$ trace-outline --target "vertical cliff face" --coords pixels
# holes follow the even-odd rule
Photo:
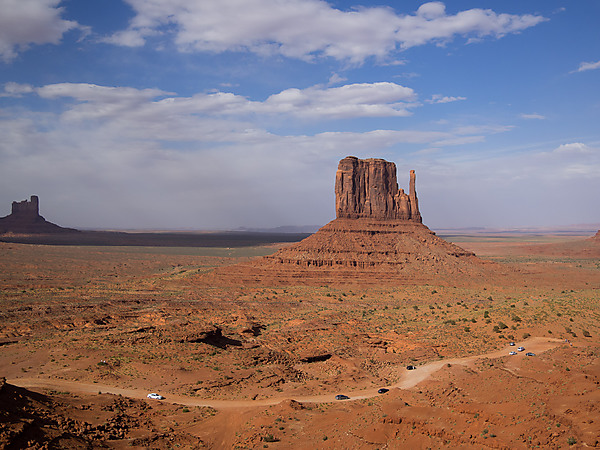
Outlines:
[[[389,219],[398,219],[421,222],[415,185],[416,179],[414,171],[410,172],[409,194],[398,188],[395,163],[379,159],[369,159],[363,160],[349,156],[340,161],[336,175],[335,191],[336,199],[336,218],[370,218],[382,220]]]

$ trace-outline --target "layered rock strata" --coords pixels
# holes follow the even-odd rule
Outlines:
[[[0,218],[0,234],[5,234],[9,233],[18,234],[49,234],[71,232],[78,232],[78,230],[61,227],[48,221],[39,214],[39,197],[34,195],[29,198],[31,199],[18,202],[12,202],[12,209],[10,215]]]
[[[455,282],[460,275],[476,276],[488,273],[489,264],[482,261],[472,253],[442,239],[422,223],[416,191],[416,176],[414,171],[410,172],[409,194],[397,186],[395,164],[381,159],[361,160],[355,157],[347,157],[340,161],[336,175],[335,189],[337,218],[329,223],[307,238],[262,259],[217,270],[208,278],[235,283],[328,284],[345,283],[376,284],[381,282],[404,283],[422,283],[445,277]]]

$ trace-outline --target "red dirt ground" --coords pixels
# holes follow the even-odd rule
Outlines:
[[[573,448],[600,446],[600,261],[590,240],[549,238],[549,244],[533,245],[526,237],[491,240],[465,237],[458,245],[507,270],[504,277],[431,281],[426,284],[376,284],[372,282],[307,286],[297,283],[262,285],[213,285],[205,275],[214,268],[239,262],[252,254],[223,249],[210,252],[180,248],[42,246],[0,243],[0,375],[10,380],[0,386],[0,447],[19,448]],[[536,356],[508,355],[510,340],[522,344]],[[162,402],[139,397],[155,391],[167,397]],[[336,393],[350,396],[348,401],[331,400]],[[375,394],[378,387],[390,387],[386,394]],[[407,364],[418,366],[415,371],[406,371]]]

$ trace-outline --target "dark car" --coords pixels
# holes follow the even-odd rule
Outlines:
[[[347,396],[342,394],[339,394],[335,396],[335,399],[338,400],[346,400],[350,398],[350,397]]]
[[[409,365],[405,368],[408,370],[415,370],[416,368],[416,366],[410,365]]]
[[[531,352],[527,352],[526,355],[527,356],[535,356],[535,353]]]
[[[381,388],[376,391],[380,394],[386,393],[390,390],[386,388]]]

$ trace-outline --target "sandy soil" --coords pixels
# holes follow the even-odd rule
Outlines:
[[[494,262],[509,266],[514,276],[449,284],[305,286],[298,284],[268,286],[216,286],[205,283],[203,276],[215,267],[233,264],[253,255],[253,249],[213,249],[209,252],[182,248],[44,246],[0,243],[0,375],[10,380],[0,388],[0,446],[24,448],[452,448],[576,448],[600,446],[600,262],[583,238],[546,242],[540,246],[511,238],[510,245],[474,239],[459,244]],[[537,354],[508,356],[510,340]],[[164,402],[146,399],[148,391],[164,394]],[[349,395],[350,400],[334,401],[335,394]],[[386,394],[376,394],[379,387],[391,388]],[[407,372],[406,364],[419,367]]]

